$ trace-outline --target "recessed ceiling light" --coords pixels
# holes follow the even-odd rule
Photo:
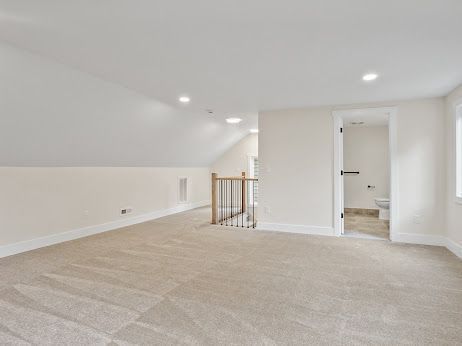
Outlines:
[[[365,123],[362,121],[356,122],[354,121],[349,123],[352,125],[362,125]]]
[[[249,132],[255,134],[259,132],[259,130],[257,129],[252,129],[248,130],[251,131]]]
[[[374,73],[369,73],[367,74],[366,74],[361,78],[365,81],[372,81],[377,79],[378,78],[378,74]]]
[[[237,124],[241,122],[242,120],[241,118],[237,118],[233,117],[231,118],[227,118],[226,121],[227,123],[232,124]]]
[[[190,102],[191,101],[190,97],[186,96],[182,96],[178,98],[179,102],[184,103],[185,103],[185,104]]]

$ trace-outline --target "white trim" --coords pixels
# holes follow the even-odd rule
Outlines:
[[[334,234],[337,236],[341,236],[344,232],[344,223],[340,216],[344,209],[343,190],[344,178],[339,173],[343,168],[343,145],[342,134],[340,133],[340,129],[343,128],[343,119],[340,114],[333,112],[334,120],[334,125],[333,129],[334,133],[334,170],[333,174],[334,184]]]
[[[274,231],[291,233],[306,234],[313,235],[334,236],[334,230],[332,227],[314,226],[306,225],[284,224],[274,223],[258,222],[256,229],[266,231]]]
[[[444,247],[446,248],[460,258],[462,258],[462,245],[455,242],[442,236],[434,235],[428,235],[405,233],[398,233],[393,235],[392,241],[398,243],[404,243],[421,245],[438,246]],[[269,223],[259,222],[257,225],[256,230],[265,231],[273,231],[289,233],[293,233],[311,235],[336,236],[334,229],[330,227],[328,227],[287,224]],[[360,239],[383,241],[382,239],[378,239],[364,237]],[[347,234],[346,238],[357,238],[359,237],[349,236]]]
[[[390,239],[392,239],[395,233],[398,233],[399,207],[399,184],[398,155],[397,142],[398,138],[397,133],[398,126],[397,125],[397,107],[390,108],[389,118],[389,122],[388,126],[389,130],[389,153],[390,181]]]
[[[88,236],[113,230],[156,219],[162,217],[197,208],[209,205],[211,201],[202,201],[188,204],[182,204],[172,208],[160,210],[124,219],[72,230],[56,234],[15,243],[2,246],[0,246],[0,258],[40,248]]]
[[[447,241],[446,245],[447,249],[453,253],[457,256],[462,259],[462,244],[459,244],[450,239],[447,239]]]
[[[436,235],[428,235],[408,233],[397,233],[393,235],[391,240],[394,242],[399,242],[404,243],[424,245],[439,246],[443,246],[443,247],[447,245],[447,240],[445,237]]]
[[[247,154],[247,178],[255,178],[255,166],[254,162],[256,158],[258,161],[258,155]],[[254,190],[255,186],[252,184],[253,189],[252,187],[251,189],[249,184],[248,192],[248,196],[247,197],[249,202],[248,203],[249,208],[252,204],[250,202],[250,201],[254,201],[254,206],[258,206],[258,194],[257,197],[257,202],[255,202],[254,197]],[[258,189],[258,184],[257,187]]]
[[[398,166],[397,143],[397,124],[396,120],[397,112],[397,107],[379,107],[377,108],[368,108],[356,109],[336,110],[332,112],[334,123],[334,216],[334,234],[338,236],[342,235],[342,223],[339,217],[343,211],[343,177],[339,174],[342,169],[343,143],[340,139],[340,133],[338,130],[342,123],[344,117],[355,115],[365,115],[372,116],[387,113],[389,114],[389,141],[390,163],[390,240],[397,231],[399,205],[398,204],[399,198]]]
[[[455,203],[462,204],[462,140],[462,99],[458,99],[460,100],[456,100],[453,106],[453,111],[454,141],[450,144],[454,146],[454,160],[455,164],[453,168],[455,171],[454,177],[455,181],[454,182],[455,189],[454,193]]]

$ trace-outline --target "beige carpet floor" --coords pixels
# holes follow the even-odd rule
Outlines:
[[[0,345],[50,344],[63,345],[201,344],[206,345],[232,344],[253,345],[266,344],[345,345],[462,345],[462,262],[444,248],[395,244],[385,241],[314,236],[213,227],[208,224],[209,209],[203,208],[138,225],[18,255],[0,259]]]

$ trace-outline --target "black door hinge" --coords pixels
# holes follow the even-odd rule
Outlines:
[[[341,175],[343,176],[344,175],[344,171],[342,169],[341,171]]]
[[[343,128],[340,128],[340,133],[343,133]]]
[[[344,213],[341,213],[341,217],[343,220],[344,217]]]

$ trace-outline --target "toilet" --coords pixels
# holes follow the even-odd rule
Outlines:
[[[389,211],[390,206],[390,202],[389,198],[374,198],[376,204],[379,208],[379,219],[384,220],[389,220],[390,218],[390,209]]]

